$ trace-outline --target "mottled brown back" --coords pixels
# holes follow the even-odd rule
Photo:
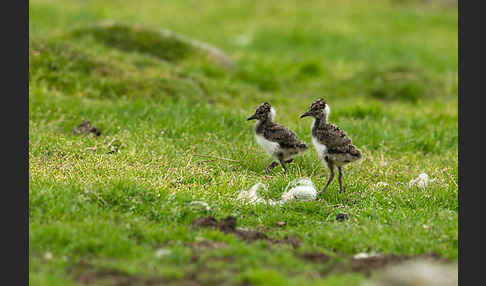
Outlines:
[[[289,129],[277,123],[271,122],[266,122],[256,127],[256,134],[262,134],[266,139],[270,141],[279,143],[280,146],[284,148],[294,148],[303,149],[303,150],[307,149],[307,145],[303,142],[297,138],[296,134]]]
[[[329,154],[343,153],[347,153],[356,157],[361,157],[361,151],[352,144],[352,140],[347,136],[345,132],[335,125],[330,123],[326,123],[318,128],[314,127],[312,131],[312,135],[318,139],[318,141],[326,146]]]

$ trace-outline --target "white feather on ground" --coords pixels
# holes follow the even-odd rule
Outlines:
[[[258,183],[254,185],[248,190],[244,190],[240,191],[238,195],[237,200],[246,202],[250,204],[267,203],[269,203],[268,202],[259,196],[257,192],[261,188],[262,188],[266,191],[267,190],[266,186],[262,183]]]
[[[314,200],[317,196],[317,191],[314,186],[311,180],[306,178],[303,178],[294,180],[288,184],[283,193],[280,200],[276,201],[272,200],[266,200],[260,197],[257,191],[262,188],[267,192],[267,187],[262,183],[258,183],[253,186],[248,190],[243,190],[239,192],[237,199],[238,201],[242,201],[250,204],[254,204],[263,203],[271,205],[280,204],[287,202],[291,200],[303,200],[301,201]]]
[[[411,187],[416,186],[420,188],[424,188],[428,186],[430,183],[435,181],[435,179],[430,179],[428,175],[425,173],[421,173],[416,179],[412,179],[409,183],[409,187]]]
[[[388,185],[389,184],[385,182],[381,182],[381,181],[375,184],[377,185],[374,186],[379,187],[387,187]]]
[[[310,179],[304,178],[294,180],[288,184],[281,198],[283,202],[285,202],[293,199],[305,201],[311,200],[315,200],[317,196],[317,191],[314,185]]]
[[[189,204],[192,206],[193,205],[199,205],[203,207],[206,211],[210,211],[211,209],[209,205],[208,204],[208,203],[201,201],[193,201]]]
[[[159,258],[161,257],[170,255],[173,252],[170,249],[160,248],[158,249],[154,252],[154,255]]]
[[[375,253],[359,253],[353,256],[354,259],[364,259],[372,257],[376,257],[380,256],[379,254]]]

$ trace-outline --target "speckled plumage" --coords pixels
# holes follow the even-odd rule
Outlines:
[[[301,118],[308,116],[314,117],[314,122],[312,126],[312,140],[319,157],[325,162],[330,170],[330,176],[328,181],[322,192],[325,192],[328,186],[334,177],[334,167],[338,166],[339,176],[340,191],[343,192],[342,181],[342,171],[341,167],[347,164],[358,160],[362,157],[361,152],[352,142],[351,138],[342,130],[337,126],[328,122],[328,117],[330,113],[330,109],[323,99],[318,99],[312,103],[307,112],[302,115]]]
[[[306,149],[307,145],[303,142],[297,138],[296,134],[284,126],[274,122],[268,121],[260,121],[255,128],[255,133],[262,136],[266,139],[270,141],[278,143],[282,149]]]
[[[307,149],[307,145],[299,139],[294,132],[282,125],[272,121],[275,115],[274,109],[268,103],[264,103],[256,109],[255,114],[251,116],[248,120],[258,119],[258,121],[254,130],[257,143],[269,154],[275,159],[264,171],[267,173],[280,163],[285,173],[286,171],[285,163],[290,163],[295,155],[306,150]]]
[[[329,161],[330,159],[335,165],[343,165],[359,159],[361,158],[361,151],[353,145],[351,139],[337,126],[333,124],[324,122],[316,118],[312,130],[312,137],[316,139],[318,143],[325,145],[327,149],[325,154],[319,154],[324,160],[326,155]]]

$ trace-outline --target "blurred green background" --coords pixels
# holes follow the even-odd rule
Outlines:
[[[353,269],[352,256],[361,252],[412,256],[433,254],[453,263],[457,260],[457,138],[458,34],[457,1],[356,0],[326,1],[156,1],[33,0],[29,2],[29,171],[30,283],[39,285],[358,285],[381,268]],[[298,118],[315,98],[323,97],[331,107],[330,121],[340,126],[363,152],[363,160],[344,169],[345,193],[340,195],[335,181],[321,201],[295,202],[278,207],[244,205],[235,201],[238,191],[263,181],[269,188],[263,197],[277,200],[290,180],[308,176],[320,190],[329,175],[312,147],[290,165],[287,177],[278,167],[267,177],[262,171],[270,161],[253,139],[253,124],[245,121],[261,102],[269,101],[277,112],[276,120],[292,129],[311,146],[310,120]],[[298,248],[261,241],[248,243],[231,234],[190,227],[195,218],[210,215],[220,218],[230,215],[237,217],[239,226],[260,231],[275,239],[294,237],[301,242]],[[73,135],[71,131],[86,118],[102,132],[100,137]],[[408,186],[409,181],[424,172],[436,181],[424,189]],[[211,211],[195,208],[191,201],[206,201]],[[349,220],[336,222],[337,213],[349,214]],[[379,187],[378,182],[387,182],[388,188]]]

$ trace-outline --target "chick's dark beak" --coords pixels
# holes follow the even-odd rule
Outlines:
[[[306,112],[300,116],[300,118],[304,118],[305,117],[310,116],[312,115],[308,112]]]
[[[248,121],[251,120],[257,119],[257,117],[255,113],[254,115],[253,115],[247,119]]]

